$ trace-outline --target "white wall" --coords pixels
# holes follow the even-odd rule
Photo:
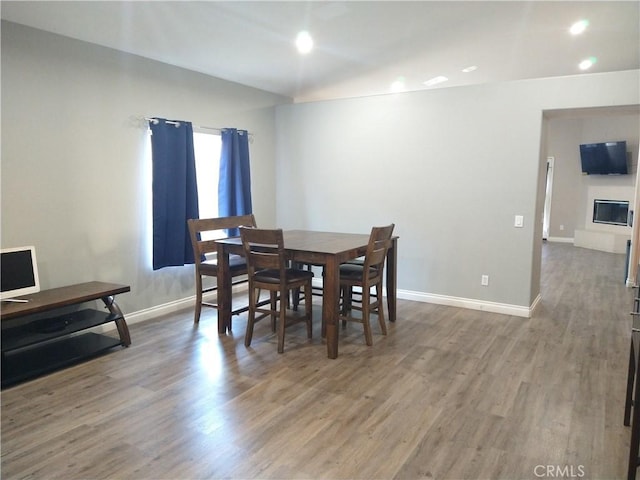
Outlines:
[[[546,109],[635,104],[639,102],[638,71],[591,75],[434,90],[402,94],[277,107],[278,224],[326,230],[368,231],[372,225],[395,222],[399,239],[399,288],[410,297],[414,292],[457,299],[476,299],[487,305],[492,303],[529,308],[539,295],[539,283],[545,150],[542,117]],[[513,228],[515,214],[524,215],[525,228]],[[490,275],[490,285],[484,288],[479,284],[482,273]]]
[[[132,293],[120,296],[119,302],[125,312],[136,312],[194,295],[193,266],[175,267],[152,272],[150,265],[147,223],[147,193],[150,183],[144,153],[147,135],[142,116],[155,116],[192,121],[195,125],[244,128],[255,134],[251,146],[254,211],[261,225],[272,226],[275,222],[275,157],[274,104],[290,101],[285,98],[101,47],[9,23],[2,22],[2,191],[1,246],[5,247],[35,244],[42,286],[48,288],[92,280],[131,284]]]

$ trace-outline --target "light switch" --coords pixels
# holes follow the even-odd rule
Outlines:
[[[521,215],[515,215],[515,219],[514,226],[520,228],[522,228],[524,225],[524,217]]]

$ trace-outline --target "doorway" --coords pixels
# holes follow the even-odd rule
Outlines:
[[[543,240],[548,240],[549,234],[551,213],[552,197],[553,178],[554,162],[554,157],[551,156],[547,157],[546,170],[545,197],[543,212]]]
[[[575,146],[593,139],[625,138],[630,156],[630,172],[636,177],[622,186],[634,190],[633,201],[629,200],[630,219],[640,211],[640,176],[638,176],[638,151],[639,147],[637,124],[640,119],[640,105],[616,106],[550,110],[543,111],[543,120],[540,162],[539,166],[537,207],[541,220],[540,229],[536,233],[536,243],[546,240],[557,241],[573,241],[572,235],[555,236],[565,233],[575,232],[576,224],[578,228],[592,206],[587,195],[571,188],[584,181],[583,176],[575,180],[566,180],[578,169],[579,163],[570,164],[569,171],[564,158],[573,158],[577,162]],[[640,223],[634,220],[631,224],[631,240],[628,265],[626,269],[626,282],[629,287],[635,284],[640,260]],[[622,183],[621,177],[595,177],[600,187],[608,187],[613,184],[610,180],[616,178],[616,186]],[[566,130],[566,136],[560,137],[550,134],[559,126]],[[554,197],[555,205],[551,205],[551,194],[554,184],[556,191]],[[573,144],[567,145],[565,137],[573,138]],[[578,194],[583,196],[579,201],[575,203]],[[567,223],[570,228],[565,232]]]

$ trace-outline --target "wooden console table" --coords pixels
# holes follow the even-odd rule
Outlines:
[[[1,325],[2,369],[1,383],[3,387],[46,373],[97,355],[119,345],[127,347],[131,344],[130,334],[123,314],[114,299],[114,295],[131,291],[129,286],[102,282],[89,282],[80,284],[46,290],[20,298],[29,301],[24,303],[3,302],[0,312]],[[118,338],[93,332],[78,334],[78,332],[110,322],[115,322],[118,333]],[[98,299],[102,299],[108,312],[91,309],[70,310],[75,306]]]

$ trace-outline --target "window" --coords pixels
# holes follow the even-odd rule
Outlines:
[[[218,217],[218,190],[219,168],[221,145],[221,136],[217,134],[198,132],[194,132],[194,148],[196,167],[199,213],[200,218],[213,218]],[[224,232],[204,232],[202,236],[205,239],[209,239],[220,238],[224,236]]]
[[[194,149],[196,165],[199,211],[200,218],[213,218],[218,217],[218,190],[219,168],[221,149],[221,136],[217,134],[198,132],[194,132]],[[152,262],[153,240],[152,191],[152,163],[151,140],[149,135],[141,155],[145,158],[147,185],[144,202],[146,212],[147,226],[146,230],[148,234],[145,242],[145,247],[150,266]],[[224,237],[224,232],[220,232],[217,236],[213,231],[211,235],[203,234],[204,239],[212,239]]]
[[[200,218],[212,218],[218,216],[218,190],[219,164],[221,144],[221,139],[220,135],[206,133],[194,132],[194,145],[198,193],[199,210]]]

